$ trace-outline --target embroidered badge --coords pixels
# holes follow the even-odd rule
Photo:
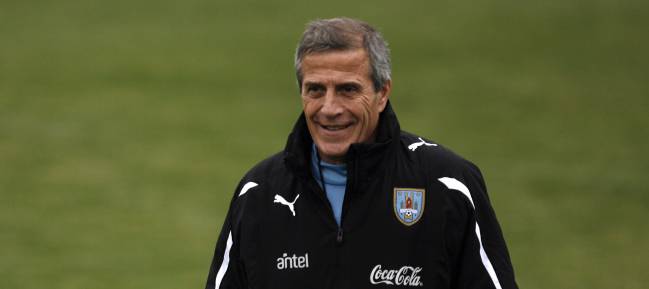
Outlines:
[[[407,226],[410,226],[416,223],[421,217],[423,215],[425,202],[425,189],[403,188],[394,188],[394,198],[393,205],[396,217],[402,223]]]

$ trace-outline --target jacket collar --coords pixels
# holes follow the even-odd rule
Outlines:
[[[346,157],[346,164],[356,161],[361,161],[371,159],[378,161],[377,157],[385,154],[382,153],[399,144],[400,126],[389,101],[384,110],[379,117],[379,122],[377,126],[376,141],[372,143],[355,143],[351,145]],[[311,146],[313,141],[308,130],[304,113],[302,112],[297,121],[288,139],[284,152],[285,161],[289,168],[299,175],[310,175],[310,166]]]

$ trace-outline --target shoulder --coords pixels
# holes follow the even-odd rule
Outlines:
[[[250,200],[252,196],[263,194],[265,192],[269,191],[270,184],[278,182],[278,178],[287,177],[286,168],[284,162],[283,153],[279,152],[272,155],[256,164],[242,176],[234,192],[231,205],[237,207],[242,203],[247,203],[247,200]]]
[[[451,175],[455,176],[469,173],[472,174],[479,173],[478,167],[470,161],[461,156],[442,144],[436,141],[404,131],[402,131],[400,137],[400,149],[409,161],[417,164],[421,169],[425,169],[429,174],[438,175]]]
[[[422,175],[426,178],[428,183],[433,191],[446,192],[445,195],[459,205],[464,206],[468,205],[473,206],[472,195],[479,195],[484,196],[484,199],[488,199],[486,188],[480,169],[473,163],[438,142],[406,132],[401,132],[401,155],[405,155],[404,159]]]
[[[238,185],[234,192],[230,206],[230,213],[233,219],[235,225],[245,219],[254,219],[263,214],[264,204],[269,203],[277,189],[279,184],[287,182],[287,180],[293,177],[286,168],[283,152],[279,152],[272,155],[254,165],[251,169],[246,172],[240,180]]]
[[[277,174],[279,172],[286,170],[286,166],[284,160],[284,152],[278,152],[255,164],[251,169],[250,169],[245,173],[243,179],[258,180],[265,179]]]
[[[256,164],[244,174],[235,193],[235,198],[243,196],[252,187],[256,187],[256,191],[267,188],[272,184],[279,182],[289,177],[289,174],[285,163],[284,152],[278,152],[264,159]]]

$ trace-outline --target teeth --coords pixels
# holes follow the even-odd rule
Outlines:
[[[325,129],[334,131],[341,130],[347,127],[348,126],[323,126]]]

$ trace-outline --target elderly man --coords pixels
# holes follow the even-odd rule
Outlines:
[[[392,87],[388,49],[381,35],[368,24],[354,19],[338,18],[310,22],[297,48],[295,63],[303,110],[289,137],[285,150],[259,163],[244,176],[236,190],[215,250],[206,288],[402,288],[517,288],[504,239],[489,201],[481,174],[476,166],[438,144],[401,130],[395,114],[388,101]]]

